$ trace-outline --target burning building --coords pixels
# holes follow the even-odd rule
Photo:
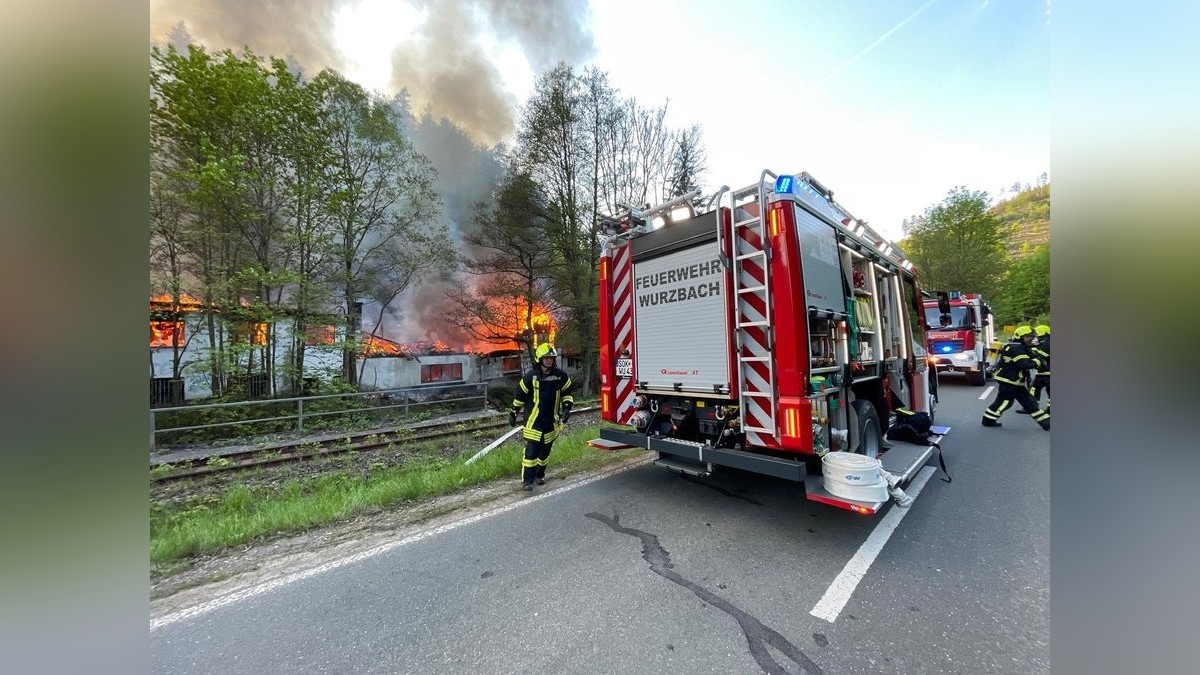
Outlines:
[[[157,406],[179,405],[212,396],[209,362],[215,352],[209,338],[207,316],[214,313],[224,340],[241,344],[259,355],[274,355],[276,380],[273,389],[266,373],[243,375],[245,394],[251,398],[269,397],[273,391],[286,391],[287,384],[281,375],[289,357],[286,346],[291,343],[291,321],[281,321],[274,324],[240,320],[185,293],[177,300],[166,294],[150,297],[151,404]],[[470,332],[479,338],[455,345],[438,338],[399,343],[359,327],[359,389],[380,391],[453,383],[472,383],[514,377],[530,366],[525,348],[528,332],[518,327],[525,322],[516,320],[510,325],[481,325]],[[304,372],[325,382],[339,375],[342,363],[342,345],[338,339],[340,326],[333,322],[305,328]],[[557,330],[551,314],[541,307],[533,312],[533,343],[553,340]],[[559,364],[570,371],[578,368],[574,358],[564,357]],[[179,378],[174,377],[176,357],[179,361]]]

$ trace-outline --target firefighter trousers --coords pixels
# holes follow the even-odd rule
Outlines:
[[[1038,374],[1034,379],[1029,391],[1031,396],[1035,402],[1040,404],[1040,396],[1043,389],[1045,390],[1049,401],[1050,391],[1050,376]]]
[[[1028,389],[1019,385],[1002,382],[997,382],[998,388],[996,399],[984,410],[982,422],[984,426],[996,426],[1001,415],[1013,405],[1014,400],[1020,403],[1024,410],[1045,429],[1049,429],[1050,413],[1040,409]]]
[[[554,441],[547,442],[531,440],[527,440],[524,457],[522,463],[522,482],[526,485],[532,485],[535,481],[544,479],[548,458]]]

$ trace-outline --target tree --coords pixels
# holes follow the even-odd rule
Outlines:
[[[435,255],[420,248],[427,242],[421,236],[437,213],[437,199],[432,189],[433,167],[404,139],[396,109],[328,69],[313,79],[322,94],[322,105],[329,117],[333,158],[330,174],[334,187],[329,200],[336,270],[334,276],[344,305],[343,378],[351,387],[357,383],[357,363],[360,325],[359,298],[380,283],[380,274],[392,275],[393,284],[407,278],[402,272],[415,258],[396,255],[398,246],[414,245],[426,255]]]
[[[180,258],[188,273],[197,279],[212,353],[209,365],[212,391],[219,395],[225,389],[226,376],[235,354],[226,350],[226,336],[223,323],[217,321],[216,307],[239,307],[238,273],[248,255],[244,238],[238,235],[239,218],[245,213],[248,151],[247,146],[254,115],[248,115],[244,92],[258,92],[268,77],[259,58],[249,52],[240,57],[227,50],[211,55],[202,47],[190,45],[185,54],[172,47],[151,51],[150,134],[157,174],[154,179],[159,188],[169,190],[185,212],[182,222],[186,227],[178,236]]]
[[[955,187],[941,203],[927,208],[924,214],[907,221],[904,249],[920,270],[923,286],[928,289],[955,290],[988,294],[992,293],[1005,268],[1005,259],[1001,220],[989,211],[987,192],[969,191],[963,187]]]
[[[451,295],[457,308],[448,318],[475,339],[499,344],[522,343],[532,361],[538,331],[534,319],[538,307],[550,313],[558,308],[550,291],[554,253],[544,237],[550,216],[546,198],[528,173],[510,170],[496,191],[492,204],[477,204],[477,231],[464,237],[466,243],[474,249],[473,255],[461,257],[461,265],[465,271],[482,279],[474,294],[467,290],[468,285]]]
[[[674,134],[674,150],[671,161],[668,197],[678,197],[700,188],[699,179],[706,171],[706,152],[702,144],[700,126],[695,125]]]
[[[548,217],[540,234],[554,251],[556,299],[569,310],[565,328],[566,337],[583,350],[591,350],[596,330],[592,325],[594,287],[592,283],[595,253],[587,248],[591,239],[592,223],[586,221],[593,204],[588,192],[593,144],[589,143],[585,110],[585,87],[569,65],[560,63],[537,79],[534,91],[523,112],[517,147],[518,168],[534,180],[545,197]],[[579,379],[585,394],[591,389],[590,374],[586,373]],[[585,367],[591,362],[585,357]]]
[[[1017,260],[1010,265],[993,298],[992,305],[1000,324],[1016,324],[1048,319],[1050,311],[1050,260],[1049,245],[1037,247],[1031,255]]]

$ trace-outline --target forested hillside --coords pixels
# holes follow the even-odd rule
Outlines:
[[[1050,185],[1045,185],[1025,190],[1006,200],[998,203],[990,210],[1003,221],[1001,231],[1005,241],[1006,251],[1010,259],[1029,256],[1037,246],[1049,244],[1050,234]]]

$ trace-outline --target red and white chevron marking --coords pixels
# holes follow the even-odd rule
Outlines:
[[[745,361],[742,365],[742,380],[740,384],[743,406],[742,414],[744,427],[774,428],[773,418],[769,409],[769,399],[746,394],[748,392],[771,393],[770,371],[767,361]],[[743,326],[741,330],[740,357],[771,357],[767,347],[767,326]],[[767,312],[764,290],[738,294],[737,309],[740,323],[765,321]],[[766,273],[759,260],[748,258],[741,261],[741,270],[737,286],[744,289],[765,286]],[[749,228],[739,228],[736,250],[739,255],[761,251],[762,241],[758,232]],[[772,445],[774,433],[768,435],[746,430],[746,442],[753,445]]]
[[[616,249],[612,255],[611,281],[613,290],[613,319],[614,335],[613,350],[614,358],[619,358],[627,349],[632,355],[633,317],[634,302],[633,283],[633,266],[631,260],[631,246],[625,245]],[[616,420],[621,424],[627,423],[633,414],[634,384],[637,374],[635,369],[633,378],[617,378],[614,393],[614,403],[617,407]]]

